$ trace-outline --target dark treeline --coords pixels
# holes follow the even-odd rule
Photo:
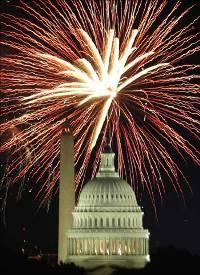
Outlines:
[[[200,274],[200,256],[198,255],[193,255],[189,253],[189,252],[185,250],[181,250],[177,249],[172,246],[169,247],[161,248],[157,250],[155,254],[151,255],[151,261],[144,269],[138,270],[119,269],[114,272],[113,275],[129,275],[134,274],[138,275],[159,274],[163,275],[182,274]]]
[[[121,275],[137,274],[141,275],[150,274],[162,274],[166,275],[175,274],[200,274],[200,255],[193,255],[188,252],[183,250],[179,250],[173,247],[159,248],[156,253],[151,256],[151,261],[145,268],[140,270],[113,268],[113,275]],[[35,275],[41,274],[45,275],[47,274],[52,275],[57,274],[86,275],[87,273],[84,269],[78,267],[73,264],[62,264],[64,265],[50,264],[46,259],[41,258],[40,260],[28,259],[27,257],[13,252],[4,245],[0,245],[0,275],[13,274],[22,274]],[[98,269],[97,272],[98,275]]]

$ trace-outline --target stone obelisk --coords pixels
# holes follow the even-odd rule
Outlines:
[[[72,224],[73,220],[72,217],[72,213],[74,209],[75,203],[75,195],[74,172],[74,147],[73,136],[69,129],[68,131],[66,127],[62,134],[61,139],[60,167],[60,174],[59,197],[59,225],[58,248],[58,263],[67,261],[67,251],[66,234],[68,230],[72,228]]]

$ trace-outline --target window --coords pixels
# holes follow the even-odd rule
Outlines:
[[[109,218],[106,218],[106,227],[109,227]]]
[[[115,218],[112,218],[112,227],[115,227]]]
[[[121,223],[120,222],[120,218],[118,218],[118,224],[119,228]]]

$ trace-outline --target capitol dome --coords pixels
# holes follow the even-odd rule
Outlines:
[[[94,179],[85,184],[79,197],[78,202],[73,211],[73,228],[67,232],[67,238],[68,260],[80,266],[87,267],[95,267],[99,265],[111,265],[140,268],[144,267],[149,260],[149,234],[148,230],[144,229],[142,220],[143,214],[140,207],[137,203],[136,197],[134,191],[128,183],[120,178],[114,167],[114,153],[105,149],[101,156],[101,161],[99,171]]]
[[[80,195],[78,205],[80,207],[97,207],[101,206],[112,207],[117,207],[120,209],[124,208],[124,207],[132,209],[138,207],[136,198],[135,194],[129,184],[125,181],[117,177],[97,177],[86,184],[83,189]]]

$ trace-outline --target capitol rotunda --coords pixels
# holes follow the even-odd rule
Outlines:
[[[118,172],[115,172],[114,159],[114,154],[108,146],[101,155],[101,161],[99,171],[96,177],[85,185],[79,197],[78,202],[73,211],[73,225],[71,229],[67,230],[66,235],[67,262],[73,262],[77,265],[90,268],[102,265],[107,265],[140,268],[144,267],[150,259],[149,254],[149,231],[143,228],[143,213],[136,199],[135,193],[127,182],[119,178]]]

